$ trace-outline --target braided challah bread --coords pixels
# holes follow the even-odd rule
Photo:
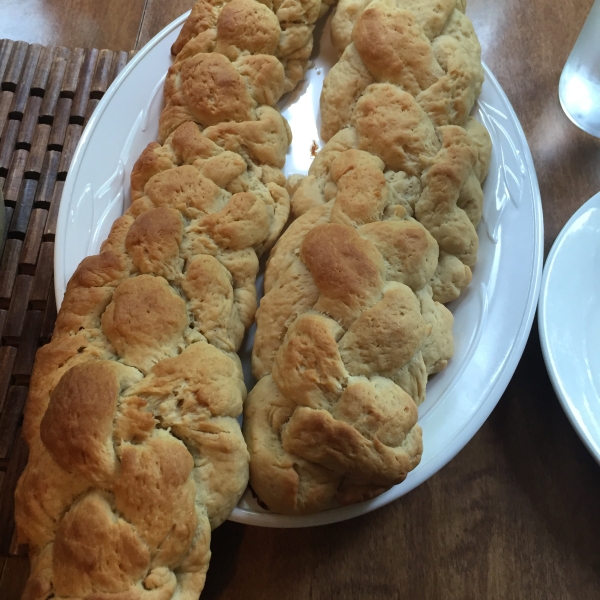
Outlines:
[[[427,376],[444,368],[453,351],[451,312],[433,300],[430,282],[437,266],[438,244],[428,231],[406,213],[406,200],[385,177],[383,161],[364,151],[352,149],[339,152],[329,165],[336,191],[330,201],[305,213],[294,222],[274,247],[265,276],[265,293],[258,311],[252,370],[260,381],[248,397],[243,430],[251,455],[251,485],[268,507],[283,513],[308,513],[330,507],[333,500],[344,504],[371,498],[404,479],[418,463],[422,452],[421,431],[417,422],[417,403],[423,401]]]
[[[38,351],[23,426],[31,457],[16,490],[16,521],[21,540],[28,543],[33,566],[24,598],[197,598],[203,586],[210,555],[210,530],[226,519],[247,486],[249,456],[238,422],[246,392],[237,351],[258,305],[255,284],[260,256],[273,245],[289,216],[289,199],[281,169],[292,136],[286,122],[272,106],[283,92],[284,70],[277,58],[262,53],[275,51],[268,29],[280,27],[272,12],[254,0],[233,0],[229,8],[202,0],[195,11],[215,16],[215,44],[200,51],[193,41],[176,60],[165,84],[165,107],[160,120],[160,144],[151,143],[137,160],[131,175],[131,207],[114,225],[98,256],[86,257],[69,280],[51,343]],[[256,27],[261,22],[266,30],[262,43]]]
[[[273,242],[289,216],[288,193],[258,168],[209,140],[192,121],[181,125],[162,146],[151,144],[137,162],[132,175],[132,205],[115,223],[99,255],[84,259],[68,284],[52,341],[38,353],[27,406],[25,432],[32,453],[18,487],[16,516],[20,534],[32,547],[32,573],[26,597],[73,597],[196,598],[203,585],[209,557],[210,530],[226,519],[247,485],[249,456],[237,421],[246,393],[237,351],[255,313],[258,258]]]
[[[290,514],[304,514],[372,498],[403,480],[419,462],[422,449],[417,407],[424,399],[427,377],[443,369],[453,352],[452,315],[442,304],[456,299],[471,280],[478,249],[477,226],[482,216],[482,182],[487,173],[492,146],[486,128],[468,116],[483,80],[479,46],[462,3],[427,0],[341,2],[333,19],[332,35],[343,56],[327,75],[321,97],[322,136],[329,141],[313,161],[307,177],[294,176],[287,181],[296,220],[276,244],[266,268],[265,293],[258,312],[252,368],[259,381],[246,400],[244,433],[251,456],[250,483],[260,498],[273,510]]]
[[[342,57],[326,76],[321,97],[322,137],[327,141],[349,125],[356,131],[355,147],[374,153],[382,159],[389,170],[415,177],[415,200],[409,210],[434,236],[440,245],[440,263],[432,283],[435,300],[448,302],[457,298],[470,281],[478,247],[476,228],[481,218],[483,196],[480,185],[487,173],[491,151],[491,142],[486,129],[469,116],[483,81],[480,46],[470,20],[464,14],[464,2],[455,0],[375,0],[371,2],[343,0],[338,6],[332,24],[332,38]],[[324,190],[323,166],[318,175],[314,166],[309,173],[321,181],[305,180],[292,204],[296,216],[315,204],[306,195],[314,196],[315,189]]]
[[[464,14],[464,2],[455,0],[378,0],[370,1],[342,0],[337,8],[332,25],[332,36],[335,46],[342,55],[339,61],[330,71],[324,83],[321,99],[322,135],[326,141],[349,122],[352,109],[366,88],[373,83],[391,83],[414,97],[435,127],[450,124],[464,125],[480,91],[483,80],[480,45],[470,20]],[[364,5],[364,11],[356,10]]]
[[[272,105],[303,75],[308,55],[298,39],[302,17],[311,32],[320,4],[315,2],[307,15],[281,8],[285,32],[273,12],[255,0],[233,0],[229,4],[199,1],[174,47],[176,58],[164,85],[165,106],[159,123],[159,143],[150,143],[135,165],[131,177],[131,208],[115,223],[99,255],[84,259],[69,282],[51,343],[38,352],[28,399],[24,431],[31,457],[16,491],[16,519],[20,538],[29,544],[32,567],[25,598],[196,598],[202,589],[210,555],[210,531],[228,517],[248,483],[248,454],[238,422],[246,392],[237,351],[256,311],[256,279],[260,255],[271,247],[289,217],[289,198],[281,170],[291,138],[288,125]]]

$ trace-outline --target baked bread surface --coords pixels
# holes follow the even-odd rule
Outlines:
[[[422,444],[417,405],[423,400],[428,376],[444,368],[453,353],[452,314],[441,304],[457,297],[468,284],[477,253],[476,227],[481,215],[481,186],[489,165],[489,135],[468,115],[482,82],[477,43],[461,3],[376,0],[367,6],[341,2],[332,28],[343,57],[327,79],[322,101],[324,136],[332,138],[313,163],[309,176],[286,181],[281,171],[291,139],[290,129],[275,107],[282,94],[293,89],[308,67],[314,23],[328,9],[325,2],[198,1],[173,48],[175,59],[165,81],[165,107],[159,123],[159,143],[150,144],[137,161],[131,177],[131,207],[114,225],[98,256],[85,258],[69,282],[51,343],[38,352],[23,426],[31,457],[16,491],[16,520],[21,540],[28,543],[33,567],[24,598],[150,599],[197,598],[203,586],[210,556],[210,531],[228,516],[246,487],[249,474],[255,491],[274,510],[295,515],[369,499],[402,481],[420,460]],[[294,222],[276,244],[267,267],[253,355],[253,368],[259,382],[246,401],[243,440],[238,421],[246,395],[237,351],[257,309],[255,281],[260,257],[274,245],[290,213],[289,192],[293,193]]]
[[[464,3],[453,0],[376,0],[358,3],[354,0],[342,0],[338,5],[332,24],[332,40],[342,56],[326,77],[321,98],[322,136],[326,141],[349,122],[353,108],[365,89],[373,83],[391,83],[412,95],[435,126],[452,125],[464,125],[480,92],[483,79],[480,45],[470,20],[464,13]]]
[[[249,457],[238,422],[246,392],[237,351],[246,330],[253,321],[257,303],[255,283],[260,256],[273,245],[289,216],[289,198],[281,170],[292,137],[288,125],[273,106],[303,75],[312,43],[312,30],[321,2],[277,6],[278,14],[255,0],[199,1],[173,47],[174,63],[166,77],[158,143],[151,143],[137,160],[131,175],[131,207],[114,225],[98,256],[87,257],[69,280],[51,343],[38,352],[27,403],[24,431],[31,457],[16,491],[16,521],[21,540],[29,544],[32,570],[24,598],[197,598],[203,586],[210,555],[210,530],[226,519],[247,486]]]
[[[132,171],[132,206],[115,223],[99,255],[86,258],[70,279],[51,343],[38,352],[27,404],[24,431],[31,457],[16,491],[16,520],[21,539],[29,544],[33,569],[24,598],[197,598],[202,589],[209,558],[210,530],[226,519],[247,486],[249,457],[238,422],[246,392],[237,351],[256,310],[255,279],[260,255],[272,245],[289,214],[289,198],[276,168],[263,169],[208,139],[192,121],[179,126],[163,145],[150,144]]]
[[[289,514],[309,513],[373,498],[403,480],[421,459],[422,445],[417,406],[423,401],[428,377],[443,369],[453,354],[452,315],[443,304],[458,298],[471,281],[479,244],[477,232],[483,205],[482,183],[490,166],[491,142],[485,127],[469,116],[483,81],[479,44],[461,3],[453,0],[375,0],[371,2],[341,0],[332,21],[332,39],[342,55],[326,77],[321,98],[322,137],[329,141],[316,157],[306,177],[294,176],[288,180],[295,220],[273,248],[265,275],[265,295],[258,310],[252,370],[259,381],[246,400],[244,432],[251,456],[249,483],[270,509]]]
[[[193,6],[192,11],[172,49],[178,60],[184,60],[199,53],[215,52],[224,54],[232,60],[251,54],[273,55],[283,67],[284,76],[282,93],[292,91],[303,77],[308,65],[313,46],[313,31],[317,19],[324,14],[333,2],[317,0],[267,0],[263,3],[252,0],[207,0],[198,2]]]
[[[451,312],[432,298],[431,280],[438,264],[439,245],[427,229],[407,214],[407,202],[385,178],[383,161],[368,152],[351,148],[337,153],[329,165],[332,199],[302,214],[278,241],[270,257],[265,277],[265,293],[258,311],[252,370],[260,380],[246,401],[244,432],[251,455],[250,475],[253,488],[272,510],[287,513],[307,513],[374,497],[405,478],[420,460],[422,445],[417,406],[424,398],[427,376],[444,368],[453,351]]]

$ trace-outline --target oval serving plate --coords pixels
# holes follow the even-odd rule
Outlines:
[[[598,345],[600,334],[600,278],[598,274],[600,255],[600,192],[586,202],[569,220],[554,243],[545,265],[539,302],[538,324],[543,355],[552,384],[566,414],[579,436],[595,459],[600,463],[600,349]]]
[[[403,482],[371,501],[306,516],[282,516],[262,510],[248,490],[229,519],[247,524],[275,527],[304,527],[336,522],[370,512],[400,497],[429,478],[455,456],[482,426],[507,386],[521,356],[530,331],[540,288],[543,251],[543,224],[539,189],[530,152],[519,122],[505,94],[491,72],[485,67],[485,83],[473,115],[489,129],[494,144],[489,175],[484,184],[484,216],[478,230],[480,238],[479,256],[472,283],[460,299],[449,305],[454,315],[455,353],[447,368],[429,381],[426,400],[419,408],[419,421],[423,429],[424,451],[420,465]],[[58,219],[55,254],[55,293],[59,307],[68,280],[83,257],[97,253],[112,224],[129,203],[128,181],[132,166],[145,146],[156,139],[165,75],[171,63],[170,49],[187,15],[182,15],[150,41],[128,64],[104,96],[90,120],[75,153],[65,185]],[[285,169],[285,174],[306,173],[312,160],[312,147],[324,145],[319,136],[319,97],[324,77],[337,58],[329,40],[329,25],[316,29],[318,52],[302,86],[282,100],[280,107],[294,134]],[[252,330],[241,353],[248,385],[252,386],[249,364]]]

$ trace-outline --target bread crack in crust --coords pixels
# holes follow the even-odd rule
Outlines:
[[[492,145],[487,130],[469,115],[484,81],[479,44],[461,0],[340,0],[332,22],[332,38],[342,57],[326,76],[321,97],[322,137],[329,141],[316,157],[306,177],[292,176],[287,183],[296,219],[273,248],[265,275],[265,294],[258,311],[252,369],[259,382],[246,401],[244,433],[251,456],[249,483],[270,509],[287,514],[305,514],[373,498],[403,480],[421,459],[422,445],[417,406],[423,401],[428,377],[444,368],[453,354],[452,315],[443,304],[456,299],[471,281],[479,243],[476,229],[482,217],[482,184],[489,166]]]
[[[150,144],[132,170],[131,207],[115,223],[99,254],[84,259],[69,282],[52,341],[38,352],[27,404],[24,432],[31,455],[16,492],[16,520],[21,538],[31,546],[32,571],[24,598],[197,598],[203,586],[210,555],[210,531],[226,519],[247,486],[249,456],[238,421],[246,394],[237,350],[257,308],[255,279],[260,255],[272,245],[289,215],[289,199],[280,170],[266,163],[263,167],[213,142],[193,121],[180,125],[162,145]]]

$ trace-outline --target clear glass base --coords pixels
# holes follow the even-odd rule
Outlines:
[[[579,73],[566,67],[562,74],[559,85],[559,100],[566,115],[573,123],[586,132],[596,137],[600,137],[600,85],[594,81],[584,77]]]

